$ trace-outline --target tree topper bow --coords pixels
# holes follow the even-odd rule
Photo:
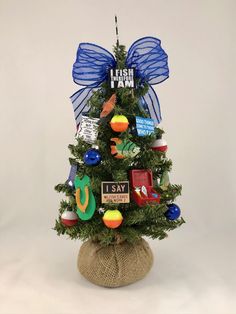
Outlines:
[[[147,111],[156,124],[160,123],[161,119],[160,105],[156,94],[151,85],[157,84],[169,78],[168,57],[164,50],[162,49],[160,40],[153,37],[144,37],[134,42],[129,49],[126,58],[126,64],[127,68],[135,68],[136,77],[140,79],[140,83],[147,83],[149,86],[148,91],[145,95],[140,97],[139,105],[146,111]],[[92,95],[108,77],[109,70],[116,67],[116,61],[113,55],[105,49],[97,45],[89,43],[81,43],[78,48],[76,60],[73,66],[72,74],[74,82],[77,84],[85,87],[76,92],[70,97],[72,102],[77,126],[78,126],[82,118],[82,113],[86,113],[90,111],[89,99]]]

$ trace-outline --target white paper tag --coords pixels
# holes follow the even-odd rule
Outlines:
[[[91,118],[86,116],[82,116],[82,119],[77,132],[77,136],[83,140],[87,143],[92,144],[96,142],[98,134],[98,121],[101,119],[97,118]]]

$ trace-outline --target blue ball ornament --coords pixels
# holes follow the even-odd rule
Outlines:
[[[173,203],[168,205],[167,204],[168,209],[165,213],[166,218],[169,220],[175,220],[180,217],[181,212],[180,207]]]
[[[99,151],[99,150],[93,148],[91,149],[90,149],[85,153],[83,157],[84,163],[88,166],[96,166],[100,164],[102,159],[102,157]]]

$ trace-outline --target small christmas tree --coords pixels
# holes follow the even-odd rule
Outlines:
[[[67,199],[60,202],[59,217],[56,221],[55,229],[59,235],[66,234],[72,239],[88,240],[102,247],[126,244],[134,245],[140,242],[143,236],[161,239],[167,238],[167,232],[180,226],[184,221],[180,216],[180,208],[173,202],[181,192],[181,185],[170,184],[168,174],[171,170],[172,162],[166,156],[167,145],[163,137],[163,130],[156,126],[161,120],[157,96],[150,85],[158,83],[166,79],[168,75],[167,55],[162,48],[159,40],[151,37],[146,37],[134,43],[127,53],[124,46],[118,43],[114,48],[115,58],[106,50],[98,46],[90,44],[80,44],[73,70],[73,75],[75,82],[87,86],[72,96],[77,126],[76,144],[68,145],[72,156],[69,160],[71,167],[70,175],[67,181],[54,187],[59,192],[64,192]]]

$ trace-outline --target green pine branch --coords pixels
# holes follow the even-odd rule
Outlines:
[[[79,138],[76,138],[75,143],[68,146],[71,155],[69,159],[70,164],[77,164],[78,168],[77,175],[82,178],[85,174],[91,178],[91,188],[95,197],[97,210],[94,215],[90,220],[86,221],[79,220],[75,226],[71,227],[67,227],[62,224],[60,217],[65,210],[68,210],[76,212],[77,208],[75,197],[75,190],[65,182],[59,184],[55,187],[56,191],[65,194],[66,200],[61,201],[59,209],[59,215],[54,228],[58,235],[66,235],[72,239],[80,239],[84,241],[88,239],[99,242],[103,245],[107,245],[123,241],[134,242],[145,236],[155,239],[162,239],[166,238],[169,232],[179,227],[185,222],[182,217],[174,221],[168,220],[164,214],[167,209],[167,204],[173,202],[181,193],[182,186],[170,183],[164,192],[157,182],[162,176],[165,171],[170,172],[172,167],[172,161],[166,157],[166,153],[154,151],[150,148],[155,138],[161,138],[164,132],[161,128],[155,128],[155,133],[147,136],[141,137],[137,136],[132,130],[135,125],[135,116],[147,117],[148,116],[139,105],[139,97],[145,95],[148,89],[148,84],[142,84],[141,86],[137,80],[136,84],[140,87],[133,90],[129,88],[111,89],[108,82],[104,82],[101,87],[92,96],[89,101],[91,108],[89,115],[91,117],[99,118],[102,108],[103,103],[110,98],[113,93],[116,93],[117,101],[114,110],[105,118],[101,119],[98,129],[98,138],[97,143],[103,159],[101,164],[95,167],[89,167],[84,164],[83,157],[85,152],[92,147]],[[124,181],[129,180],[129,171],[133,169],[151,169],[153,174],[154,187],[161,196],[161,204],[151,203],[144,206],[140,207],[134,202],[132,198],[129,204],[101,204],[101,181]],[[118,137],[126,140],[130,140],[140,148],[139,154],[132,158],[120,159],[116,159],[111,155],[110,140],[115,137]],[[123,216],[123,222],[119,228],[115,229],[110,229],[105,226],[102,219],[103,214],[98,212],[99,208],[120,210]],[[118,134],[112,130],[109,123],[114,114],[123,114],[129,119],[129,130],[120,134]],[[124,68],[126,55],[125,47],[121,45],[114,47],[114,52],[117,62],[117,68]]]

